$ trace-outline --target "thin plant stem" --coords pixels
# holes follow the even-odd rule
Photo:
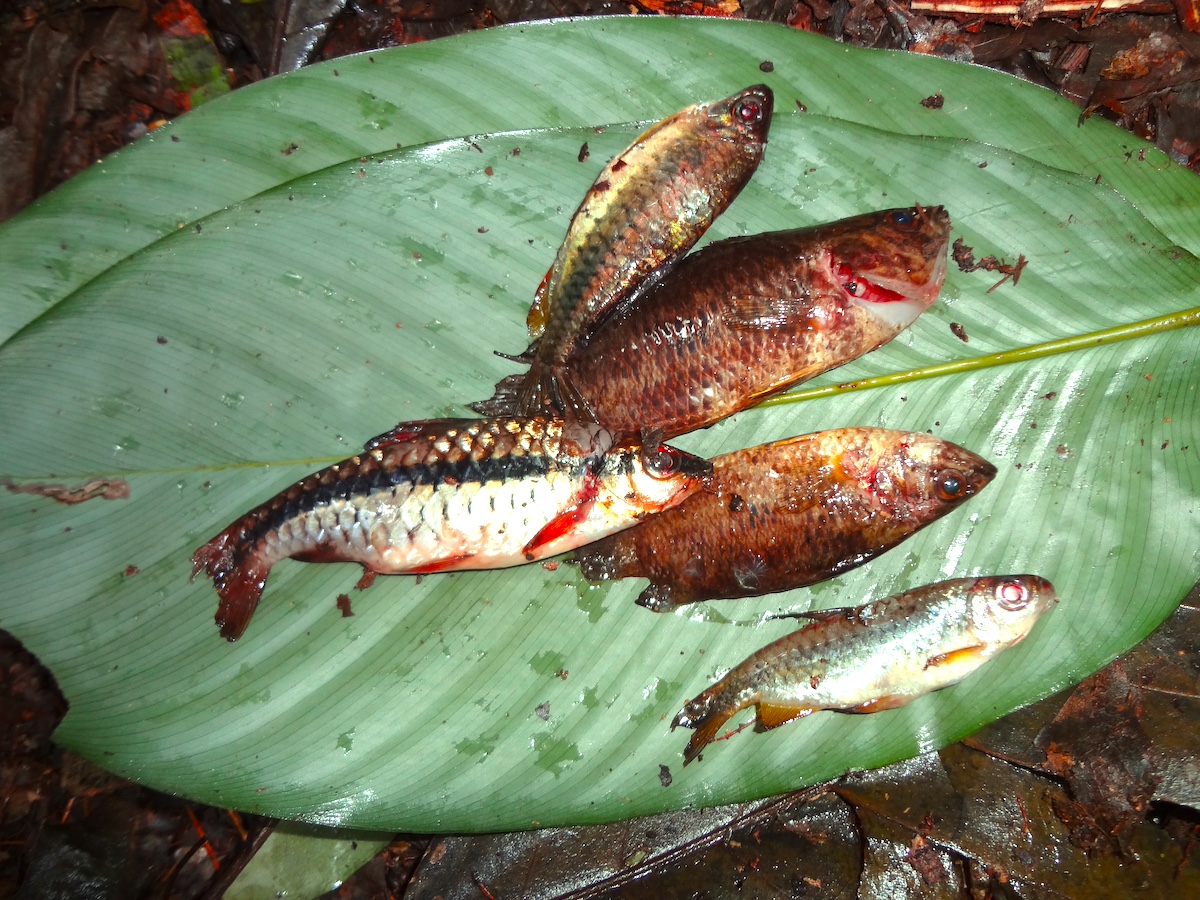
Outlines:
[[[1181,328],[1200,325],[1200,306],[1162,316],[1071,337],[1035,344],[998,353],[956,360],[897,373],[849,382],[787,392],[764,400],[758,408],[797,403],[840,394],[906,383],[929,378],[975,371],[993,367],[1027,361],[1153,335]]]

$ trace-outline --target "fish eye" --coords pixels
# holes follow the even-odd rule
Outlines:
[[[960,499],[967,493],[967,480],[963,474],[957,470],[947,469],[938,473],[935,479],[934,488],[937,497],[944,501],[952,501]]]
[[[743,100],[736,105],[733,112],[735,117],[742,122],[747,124],[755,122],[762,118],[762,107],[758,102],[751,100]]]
[[[679,456],[677,450],[661,443],[656,449],[645,448],[642,453],[642,461],[648,473],[655,478],[664,479],[674,475],[678,467]]]
[[[997,584],[994,590],[994,596],[999,606],[1006,611],[1015,612],[1024,609],[1029,603],[1031,599],[1031,592],[1024,584],[1016,580],[1003,580]]]
[[[918,214],[916,209],[910,210],[898,210],[893,212],[889,217],[892,223],[897,226],[906,230],[911,230],[916,227],[918,220]]]

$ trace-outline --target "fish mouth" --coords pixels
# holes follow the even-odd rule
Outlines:
[[[878,318],[899,329],[906,328],[936,301],[944,284],[948,270],[948,260],[944,248],[934,257],[928,278],[920,284],[914,284],[909,278],[899,277],[895,278],[877,274],[859,275],[858,280],[869,285],[869,290],[849,297],[850,301]]]

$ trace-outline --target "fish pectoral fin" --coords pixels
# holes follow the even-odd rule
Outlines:
[[[927,670],[934,667],[964,665],[972,667],[980,664],[988,658],[988,646],[981,644],[961,648],[945,653],[932,656],[927,659],[925,666]]]
[[[445,557],[405,570],[404,574],[418,575],[431,574],[452,570],[460,567],[463,562],[472,558],[475,554],[468,553],[454,556]]]
[[[858,714],[869,714],[886,710],[899,708],[908,704],[915,698],[911,696],[897,695],[883,695],[852,707],[841,709],[842,712]]]
[[[363,564],[363,574],[355,585],[355,589],[361,591],[365,590],[373,585],[379,573]]]
[[[761,732],[775,728],[786,723],[806,716],[817,710],[813,707],[803,706],[789,706],[759,702],[757,709],[756,730]]]
[[[589,471],[579,492],[570,504],[565,507],[530,539],[521,550],[528,562],[546,554],[538,552],[572,532],[578,524],[586,519],[597,498],[599,491],[599,479],[594,472]]]
[[[733,297],[722,309],[721,317],[731,328],[752,330],[791,331],[814,330],[819,327],[812,314],[813,307],[809,297],[769,295],[742,295]]]

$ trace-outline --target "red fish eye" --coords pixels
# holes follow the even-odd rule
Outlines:
[[[919,219],[919,211],[915,209],[912,210],[898,210],[892,213],[889,218],[893,224],[905,230],[915,230]]]
[[[678,463],[678,452],[667,445],[660,445],[655,449],[644,448],[642,456],[643,463],[648,473],[653,477],[662,479],[670,477],[675,473]]]
[[[1025,585],[1015,580],[1001,581],[995,588],[994,593],[996,600],[1002,609],[1012,612],[1018,611],[1027,606],[1031,598],[1031,593]]]
[[[734,110],[735,116],[743,122],[747,123],[751,123],[760,119],[762,115],[762,108],[757,102],[745,100],[737,105]]]
[[[937,497],[944,501],[952,501],[962,498],[967,490],[967,479],[960,471],[949,469],[941,472],[936,476],[934,486]]]

